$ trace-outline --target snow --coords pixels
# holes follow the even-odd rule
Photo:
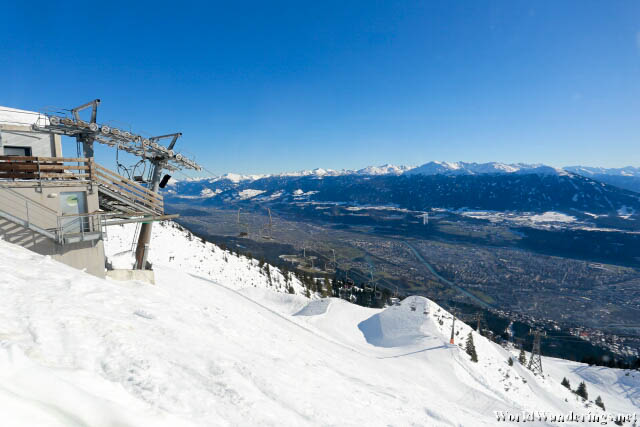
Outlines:
[[[200,197],[204,198],[208,198],[213,197],[218,194],[222,192],[222,190],[218,189],[215,190],[215,191],[209,188],[205,188],[201,191],[200,196]]]
[[[547,229],[552,227],[572,225],[577,228],[584,229],[591,227],[590,223],[578,221],[577,217],[554,211],[549,211],[541,213],[524,212],[496,211],[478,210],[460,209],[451,211],[466,217],[486,220],[495,223],[502,223],[514,226],[527,226],[542,229]]]
[[[582,175],[586,177],[593,177],[597,175],[606,175],[617,176],[636,177],[640,176],[640,168],[631,166],[619,168],[590,167],[590,166],[568,166],[564,168],[565,170],[576,173]]]
[[[270,176],[270,175],[255,174],[251,175],[246,175],[231,173],[227,173],[215,179],[215,181],[222,180],[228,180],[232,182],[237,183],[244,181],[253,181]]]
[[[294,314],[297,316],[313,316],[322,314],[326,313],[328,307],[331,302],[331,299],[326,298],[324,299],[318,299],[310,302],[304,305],[305,306]]]
[[[635,209],[632,208],[625,205],[626,206],[623,206],[619,209],[617,211],[618,214],[621,218],[628,219],[635,214]]]
[[[358,324],[358,328],[362,331],[363,335],[368,343],[381,347],[401,347],[419,344],[423,341],[429,341],[429,334],[428,330],[423,330],[424,323],[424,309],[428,310],[428,300],[421,298],[410,298],[416,301],[416,311],[407,311],[408,301],[401,306],[392,306],[386,310],[375,314]]]
[[[242,256],[234,256],[215,245],[197,238],[174,222],[168,221],[154,224],[152,228],[152,244],[147,259],[154,265],[158,264],[168,266],[175,269],[209,279],[216,279],[235,289],[242,289],[248,287],[270,288],[277,292],[288,292],[285,286],[285,278],[281,271],[275,267],[271,267],[271,282],[259,266],[257,260],[250,260]],[[134,254],[131,250],[136,236],[136,228],[135,223],[108,227],[105,243],[105,253],[113,267],[117,269],[131,269],[134,263]],[[304,294],[304,289],[298,279],[292,276],[291,283],[295,293],[300,295]]]
[[[239,199],[244,200],[250,199],[264,193],[266,191],[262,190],[250,189],[247,189],[243,190],[238,193]]]
[[[595,367],[544,357],[545,378],[537,377],[516,362],[511,368],[506,361],[514,353],[487,340],[457,320],[454,346],[449,344],[452,316],[433,302],[421,297],[411,297],[388,309],[363,308],[338,299],[307,299],[298,293],[291,295],[271,285],[255,261],[232,255],[196,238],[171,222],[154,225],[150,259],[154,266],[157,285],[100,279],[0,240],[0,408],[3,426],[82,426],[339,425],[358,426],[411,425],[496,426],[494,411],[547,411],[557,414],[599,412],[592,403],[587,407],[559,383],[565,375],[574,386],[584,379],[592,400],[600,394],[610,413],[631,413],[640,410],[640,376],[638,372]],[[129,263],[133,227],[117,226],[109,232],[106,249],[113,263]],[[480,361],[474,364],[461,347],[471,331]]]
[[[268,195],[258,197],[257,201],[258,200],[263,201],[270,201],[275,200],[281,197],[285,194],[284,190],[278,190],[267,196]]]
[[[218,181],[227,180],[236,184],[247,181],[255,181],[263,178],[274,177],[316,177],[321,178],[327,176],[358,175],[399,175],[414,168],[413,166],[406,166],[402,165],[398,166],[390,164],[386,164],[379,166],[368,166],[364,168],[356,170],[348,169],[335,170],[333,169],[317,168],[310,170],[303,170],[292,172],[285,172],[274,174],[249,174],[249,175],[233,173],[229,173],[211,178],[187,178],[183,180],[186,182],[202,182],[206,181],[213,183]],[[172,179],[168,185],[174,185],[178,180]]]
[[[172,194],[174,197],[184,199],[197,199],[210,198],[219,194],[223,191],[219,189],[213,190],[209,188],[205,188],[197,195],[191,195],[177,194],[175,190],[168,190],[167,193]]]
[[[406,171],[405,174],[412,175],[418,174],[425,175],[435,175],[440,174],[453,176],[458,175],[498,174],[527,174],[550,175],[570,175],[566,170],[540,164],[526,164],[522,163],[512,164],[508,164],[497,162],[479,163],[432,161]]]
[[[399,175],[404,174],[411,175],[415,174],[430,175],[440,174],[453,175],[502,174],[530,174],[566,176],[572,174],[578,174],[588,177],[592,177],[597,175],[640,176],[640,168],[629,166],[621,168],[610,168],[575,166],[569,166],[561,168],[538,164],[489,162],[485,163],[465,162],[431,161],[418,166],[394,165],[389,163],[379,166],[369,166],[359,169],[343,169],[339,170],[320,168],[290,172],[285,172],[274,174],[252,174],[248,175],[231,173],[212,178],[185,179],[185,181],[207,181],[211,183],[222,180],[228,180],[236,184],[245,181],[253,181],[264,178],[273,177],[292,177],[315,176],[320,178],[326,176],[361,175]],[[169,185],[175,184],[176,180],[171,180]],[[0,110],[0,123],[2,120],[2,115]]]
[[[293,193],[295,199],[298,200],[301,198],[308,197],[310,196],[318,193],[318,191],[311,191],[305,192],[301,189],[296,189]]]
[[[379,166],[370,166],[357,170],[355,173],[359,175],[399,175],[405,172],[414,168],[415,167],[410,166],[406,166],[402,165],[398,166],[390,164],[386,164]]]
[[[396,205],[360,205],[358,206],[350,206],[346,208],[346,210],[356,212],[354,211],[367,210],[375,210],[390,211],[406,213],[411,212],[410,210],[404,208],[400,208]]]
[[[432,161],[407,171],[404,173],[411,175],[415,174],[428,175],[444,174],[445,175],[466,175],[489,174],[544,174],[567,175],[568,173],[563,170],[539,164],[526,164],[522,163],[512,164],[508,164],[497,162],[479,163]]]
[[[576,221],[576,217],[568,215],[558,212],[549,211],[538,215],[533,215],[529,219],[535,223],[571,223]]]

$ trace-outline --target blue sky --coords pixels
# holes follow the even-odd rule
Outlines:
[[[339,169],[386,163],[421,164],[431,160],[538,162],[554,165],[640,166],[640,1],[550,1],[388,2],[346,1],[310,2],[113,2],[99,6],[90,2],[16,2],[3,6],[3,24],[0,28],[1,68],[0,105],[37,110],[50,106],[70,108],[96,97],[102,98],[98,121],[111,121],[140,133],[157,134],[183,131],[180,148],[191,153],[212,172],[266,173],[319,167]],[[115,156],[111,150],[100,155]]]

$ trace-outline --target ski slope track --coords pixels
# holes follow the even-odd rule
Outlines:
[[[542,358],[546,377],[535,376],[516,361],[511,368],[506,361],[518,353],[490,342],[460,321],[455,322],[455,345],[448,344],[453,316],[433,302],[421,297],[408,297],[400,305],[381,309],[363,308],[338,299],[305,298],[301,284],[292,278],[293,294],[288,293],[282,273],[270,266],[270,278],[256,261],[235,255],[200,240],[172,222],[154,224],[151,259],[157,284],[103,280],[0,240],[0,426],[294,426],[337,425],[360,426],[482,426],[511,425],[497,422],[494,411],[546,411],[552,413],[604,413],[590,401],[584,402],[559,383],[566,376],[574,387],[585,380],[591,401],[600,394],[609,414],[640,412],[640,372],[597,367],[551,358]],[[106,249],[112,264],[123,267],[131,262],[132,227],[110,229]],[[471,331],[479,359],[475,364],[461,347]],[[539,420],[528,425],[555,425]]]

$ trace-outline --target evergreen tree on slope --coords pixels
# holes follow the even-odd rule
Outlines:
[[[473,340],[472,332],[469,332],[466,343],[466,353],[470,356],[472,361],[474,362],[478,362],[478,359],[476,349]]]

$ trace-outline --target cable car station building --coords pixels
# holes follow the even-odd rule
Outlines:
[[[24,247],[100,277],[105,277],[105,258],[103,240],[107,226],[140,221],[135,270],[146,270],[152,221],[174,218],[178,215],[164,215],[163,197],[159,194],[163,170],[190,169],[201,170],[196,163],[172,150],[180,133],[148,138],[96,123],[98,99],[71,110],[70,117],[0,107],[0,238]],[[129,152],[149,162],[152,168],[149,181],[140,183],[127,178],[101,165],[94,158],[93,147],[94,141]],[[62,136],[74,137],[78,144],[79,157],[65,157],[62,152]],[[91,108],[91,119],[81,120],[79,112]],[[158,143],[164,138],[171,138],[168,149]],[[163,185],[169,178],[166,174]]]

